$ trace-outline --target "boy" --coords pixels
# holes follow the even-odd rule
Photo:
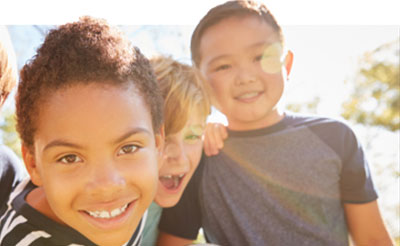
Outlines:
[[[284,52],[281,28],[266,7],[251,1],[231,1],[210,10],[197,26],[192,36],[191,46],[192,60],[211,90],[214,105],[228,118],[228,137],[220,154],[213,157],[204,158],[177,206],[173,208],[164,210],[160,224],[160,245],[183,245],[196,238],[199,227],[203,228],[207,241],[223,245],[348,245],[348,231],[356,245],[392,245],[391,240],[382,221],[376,201],[377,197],[362,150],[352,131],[345,124],[330,119],[295,115],[280,110],[278,106],[292,65],[293,55],[290,51]]]
[[[51,245],[91,245],[124,246],[139,245],[148,207],[153,200],[156,193],[163,141],[162,121],[163,117],[162,100],[150,62],[117,30],[107,25],[104,21],[86,17],[77,22],[66,24],[49,32],[34,58],[22,68],[16,101],[17,129],[22,141],[22,155],[30,178],[20,183],[9,196],[5,213],[0,216],[0,246],[16,245],[20,246]]]
[[[199,163],[202,151],[202,147],[203,143],[202,139],[207,117],[210,111],[210,103],[203,88],[198,80],[194,70],[191,66],[178,62],[170,57],[162,56],[157,56],[150,60],[152,66],[153,66],[164,101],[165,140],[162,166],[160,170],[157,194],[155,198],[155,202],[150,206],[145,228],[144,229],[142,245],[146,246],[155,245],[158,234],[158,225],[162,210],[162,207],[172,207],[178,202],[182,194]]]

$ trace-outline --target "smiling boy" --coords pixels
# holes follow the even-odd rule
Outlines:
[[[84,16],[80,21],[63,25],[49,32],[34,58],[22,68],[16,101],[17,129],[22,140],[22,154],[30,178],[18,185],[10,195],[5,214],[0,219],[0,245],[34,246],[39,245],[94,245],[117,246],[140,245],[141,235],[145,223],[146,211],[156,193],[163,141],[162,118],[162,100],[153,71],[148,60],[116,29],[107,25],[104,21]]]
[[[282,31],[275,19],[265,6],[252,1],[229,1],[210,10],[197,26],[192,36],[191,46],[192,60],[210,89],[214,105],[227,116],[229,137],[218,155],[203,159],[177,206],[164,210],[160,224],[160,245],[185,245],[196,238],[199,229],[203,228],[207,241],[222,245],[348,245],[349,233],[356,245],[393,245],[380,215],[377,203],[377,196],[363,151],[351,129],[341,122],[321,117],[297,115],[281,110],[279,105],[293,61],[293,52],[285,51]]]

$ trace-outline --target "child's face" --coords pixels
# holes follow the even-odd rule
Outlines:
[[[34,141],[34,156],[24,150],[24,158],[33,182],[38,185],[43,192],[42,205],[35,208],[50,217],[73,228],[95,243],[103,245],[121,245],[130,239],[143,214],[154,198],[158,181],[158,163],[160,159],[158,151],[162,144],[162,138],[153,131],[151,115],[141,96],[132,88],[127,89],[113,86],[100,87],[95,85],[78,85],[54,92],[41,106]]]
[[[288,59],[282,59],[282,48],[279,42],[278,36],[270,25],[255,17],[250,16],[246,17],[234,17],[226,19],[206,29],[201,39],[199,50],[201,58],[199,66],[202,75],[210,84],[216,106],[227,117],[230,129],[237,130],[247,130],[261,128],[278,121],[281,116],[277,108],[277,104],[283,93],[286,73],[290,68],[291,63],[287,63]],[[286,66],[287,70],[281,69]]]
[[[170,207],[175,205],[179,200],[183,192],[199,163],[202,151],[202,138],[205,122],[196,111],[190,114],[189,119],[184,128],[176,134],[168,135],[165,140],[163,165],[160,170],[160,173],[158,189],[155,201],[162,207]]]

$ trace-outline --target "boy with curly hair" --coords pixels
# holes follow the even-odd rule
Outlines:
[[[5,213],[0,216],[0,246],[17,245],[21,246],[50,245],[87,245],[123,246],[139,245],[148,207],[153,200],[156,193],[163,141],[163,117],[162,98],[150,63],[119,31],[101,20],[85,17],[79,21],[63,25],[50,31],[35,57],[22,68],[16,101],[17,129],[22,140],[22,156],[30,178],[21,182],[10,194]]]

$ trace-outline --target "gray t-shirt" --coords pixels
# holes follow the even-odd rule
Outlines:
[[[363,203],[375,200],[377,196],[362,149],[352,131],[342,122],[320,117],[309,117],[291,114],[287,114],[283,120],[275,125],[265,128],[246,132],[229,131],[229,137],[225,142],[223,150],[216,157],[203,157],[200,166],[177,206],[173,208],[164,210],[160,225],[161,230],[174,235],[191,239],[196,238],[198,230],[202,226],[208,242],[227,245],[348,245],[348,235],[342,203]]]

